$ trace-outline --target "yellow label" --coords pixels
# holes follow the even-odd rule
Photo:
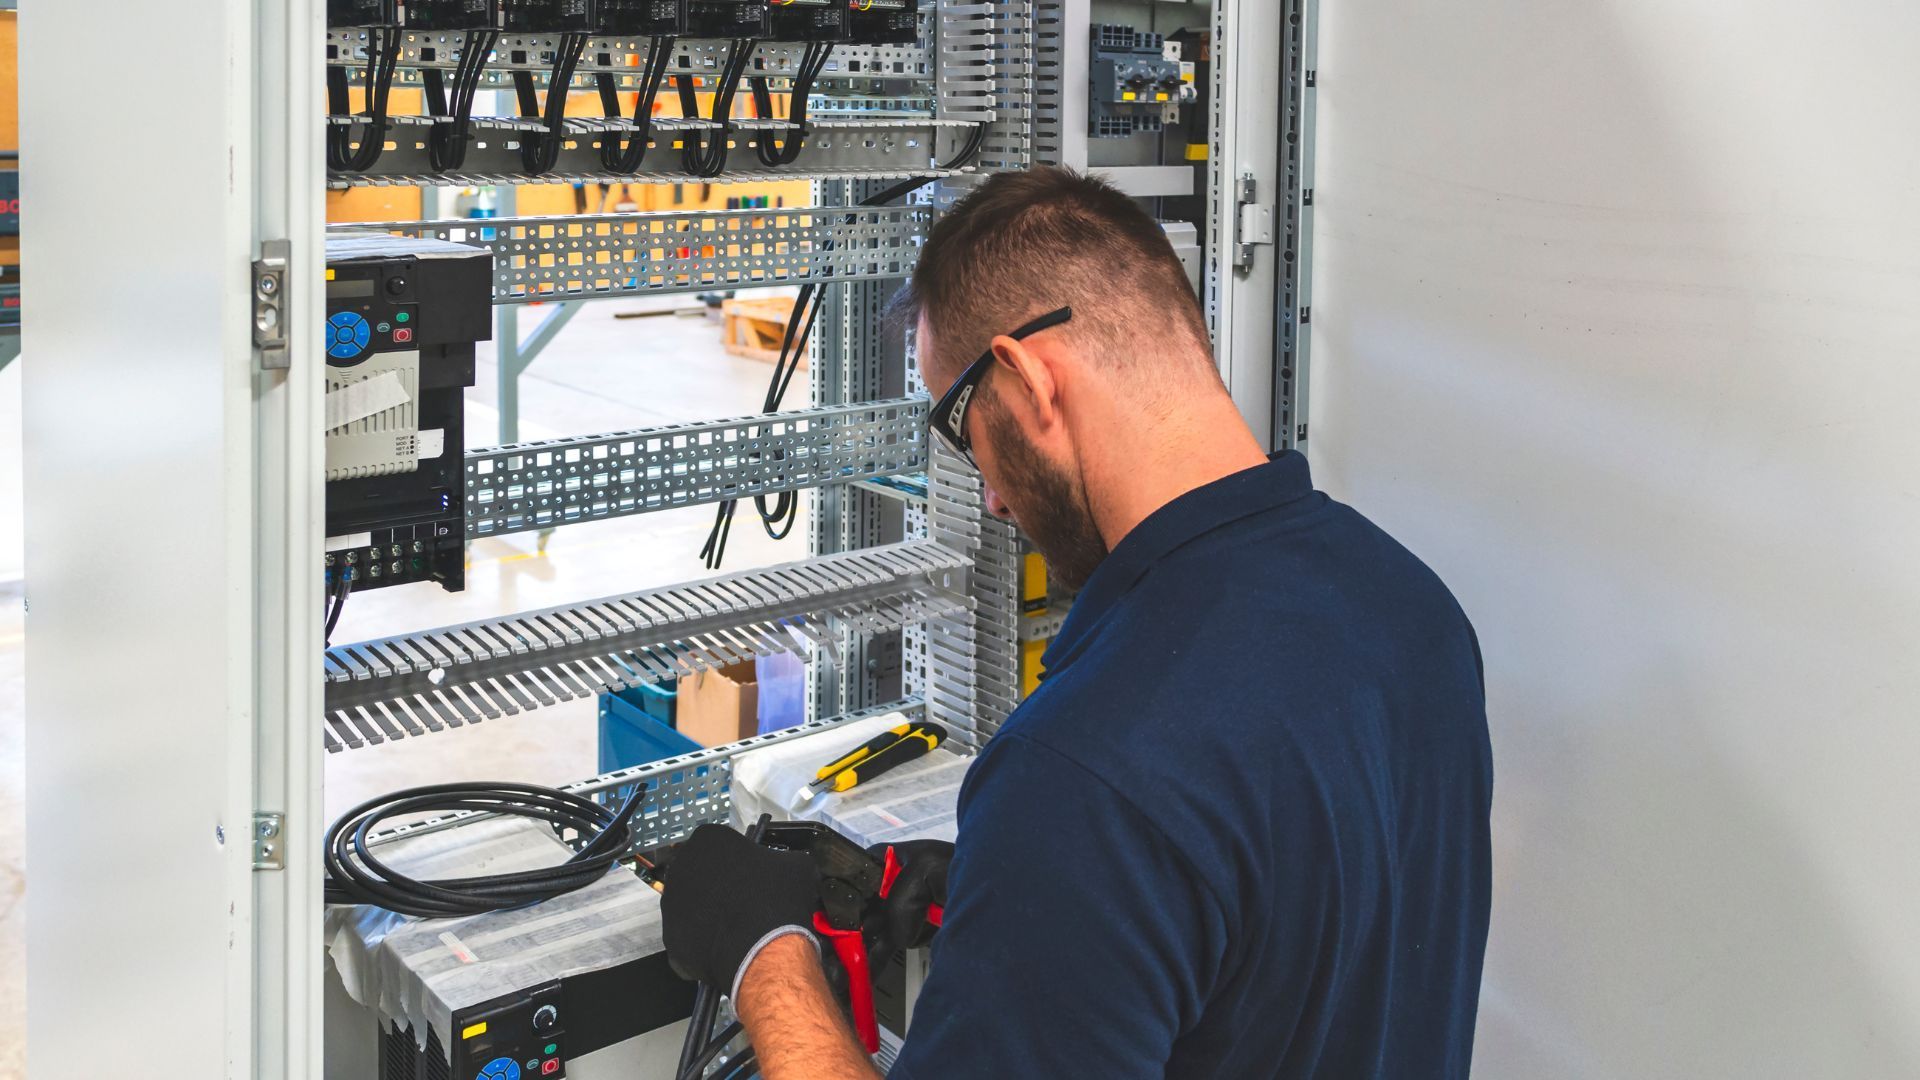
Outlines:
[[[326,271],[326,281],[332,281],[336,279],[336,270],[332,268],[328,268]]]
[[[465,1027],[462,1031],[461,1038],[463,1040],[471,1039],[485,1033],[488,1029],[488,1025],[486,1021],[482,1021]]]
[[[1135,92],[1127,91],[1122,94],[1123,101],[1135,101],[1137,96]]]
[[[1186,146],[1186,159],[1190,161],[1204,161],[1209,159],[1209,144],[1191,143]]]
[[[1156,94],[1156,101],[1163,102],[1167,101],[1169,97],[1168,93],[1162,92]]]

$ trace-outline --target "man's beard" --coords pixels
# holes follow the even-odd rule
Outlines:
[[[1021,431],[999,408],[989,408],[977,419],[985,421],[1005,483],[996,487],[1020,526],[1047,560],[1049,577],[1070,589],[1079,590],[1109,552],[1094,522],[1083,485],[1040,455]]]

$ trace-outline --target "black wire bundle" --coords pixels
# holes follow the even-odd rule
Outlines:
[[[756,143],[756,151],[762,163],[770,167],[783,167],[795,161],[803,148],[808,131],[807,120],[808,105],[813,85],[826,66],[833,48],[832,42],[814,42],[807,45],[791,88],[788,120],[796,126],[786,134],[783,142],[776,144],[771,131],[764,131]],[[762,118],[773,118],[772,98],[767,77],[757,76],[750,80],[756,115]]]
[[[651,41],[632,121],[636,130],[624,143],[619,135],[610,132],[603,137],[600,148],[602,163],[610,171],[629,174],[639,169],[649,144],[653,111],[659,89],[676,48],[676,39],[672,37],[656,37]],[[604,112],[608,119],[617,120],[622,116],[615,77],[612,73],[601,73],[597,79]]]
[[[718,124],[718,129],[709,131],[691,128],[682,133],[682,159],[684,171],[692,175],[709,178],[718,175],[725,170],[732,128],[731,115],[733,102],[755,49],[754,41],[736,38],[731,43],[727,59],[715,85],[710,119]],[[694,76],[675,73],[674,79],[684,118],[700,120]]]
[[[630,851],[633,839],[629,822],[640,801],[638,789],[617,812],[588,798],[551,788],[508,782],[471,782],[434,785],[398,791],[363,803],[342,816],[325,834],[323,856],[327,877],[324,900],[329,903],[369,904],[402,914],[426,918],[457,917],[519,907],[568,893],[597,881]],[[429,881],[408,878],[376,858],[368,848],[367,839],[381,821],[395,817],[473,811],[536,819],[591,839],[570,859],[556,866],[518,872]]]
[[[778,410],[806,348],[825,291],[813,281],[803,285],[784,331],[782,345],[762,408],[766,413]],[[765,495],[754,496],[756,510],[769,537],[778,541],[788,536],[798,516],[799,492],[785,491],[778,494],[770,506]],[[700,554],[708,570],[721,567],[738,501],[729,500],[717,505],[716,518]],[[904,180],[860,201],[860,206],[884,206],[932,182],[932,178]],[[982,124],[975,127],[958,155],[940,167],[943,171],[959,168],[972,161],[981,148],[988,125]],[[831,240],[823,243],[823,250],[831,250]]]
[[[698,1044],[692,1038],[683,1043],[682,1062],[675,1080],[701,1080],[708,1066],[742,1032],[742,1025],[736,1021],[708,1040],[703,1048],[689,1056]],[[722,1071],[711,1080],[744,1080],[755,1072],[757,1058],[753,1048],[749,1046],[723,1064]],[[716,1006],[720,995],[713,994],[706,1000]],[[707,1016],[705,1030],[711,1030],[713,1016]],[[701,1028],[690,1028],[690,1034],[696,1034]]]
[[[357,150],[352,147],[352,125],[328,124],[325,143],[328,167],[337,171],[364,171],[372,167],[383,152],[388,128],[388,108],[390,93],[400,54],[401,32],[396,26],[368,27],[367,58],[365,88],[368,119],[365,133]],[[329,66],[327,72],[329,111],[334,116],[350,116],[348,72],[345,66]]]
[[[545,126],[544,131],[524,133],[520,141],[523,170],[529,176],[543,175],[555,167],[564,142],[565,106],[574,75],[589,38],[586,33],[564,33],[560,37],[549,78],[544,109],[536,91],[532,73],[527,71],[514,71],[514,80],[521,116],[528,118],[541,117]]]
[[[351,587],[350,569],[342,569],[331,590],[330,605],[325,619],[323,635],[323,645],[330,645],[331,638],[340,617],[344,610],[344,606]]]
[[[435,122],[428,144],[430,164],[435,172],[457,171],[463,163],[467,152],[474,100],[488,60],[501,35],[497,30],[477,29],[466,32],[461,56],[454,75],[452,99],[449,103],[442,74],[438,69],[426,69],[424,76],[429,111],[435,116],[450,116],[451,120]]]

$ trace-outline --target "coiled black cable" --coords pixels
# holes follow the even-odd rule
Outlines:
[[[325,140],[328,167],[337,171],[362,172],[372,167],[383,152],[389,124],[388,104],[401,50],[401,31],[397,26],[368,27],[365,92],[368,115],[366,129],[357,150],[352,147],[351,125],[329,123]],[[348,72],[345,66],[328,66],[327,85],[330,114],[337,117],[350,116]]]
[[[507,782],[464,782],[405,789],[367,801],[347,812],[328,829],[323,842],[323,860],[327,875],[324,894],[327,903],[372,905],[402,914],[426,918],[459,917],[518,907],[556,897],[594,883],[631,851],[633,838],[629,822],[639,803],[639,790],[617,811],[576,794],[541,786]],[[384,819],[472,811],[540,820],[589,840],[572,857],[556,866],[518,872],[426,881],[415,879],[396,871],[369,851],[367,838]]]
[[[479,29],[466,32],[460,60],[455,72],[451,102],[447,97],[441,74],[437,69],[427,69],[424,75],[429,111],[436,116],[451,116],[450,120],[435,122],[428,144],[430,166],[436,172],[456,171],[462,166],[467,152],[474,100],[488,60],[501,35],[498,30]]]
[[[624,143],[619,135],[610,131],[601,141],[601,163],[610,171],[628,174],[638,171],[648,148],[651,136],[652,116],[659,89],[676,48],[676,39],[672,37],[652,38],[642,77],[642,87],[638,94],[632,122],[636,130]],[[597,78],[604,114],[610,119],[621,119],[621,112],[616,81],[612,73],[601,73]]]

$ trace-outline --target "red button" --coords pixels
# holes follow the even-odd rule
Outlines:
[[[406,343],[411,341],[413,337],[413,332],[410,328],[404,327],[394,329],[392,336],[393,340],[398,343]]]
[[[541,1067],[541,1073],[544,1075],[550,1075],[557,1072],[560,1067],[560,1062],[558,1058],[546,1060]]]

